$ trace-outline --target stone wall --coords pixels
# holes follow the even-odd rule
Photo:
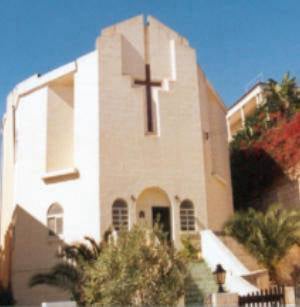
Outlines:
[[[284,208],[293,209],[300,209],[300,179],[290,179],[285,175],[283,175],[277,179],[272,186],[268,188],[261,194],[260,198],[255,199],[249,202],[249,205],[255,208],[265,209],[271,205],[276,204],[281,204]]]

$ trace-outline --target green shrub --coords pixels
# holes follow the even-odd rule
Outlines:
[[[181,240],[183,247],[181,251],[180,252],[181,255],[188,260],[193,261],[195,261],[199,259],[199,249],[195,247],[190,236],[185,236],[181,238]]]
[[[152,230],[136,225],[129,231],[121,231],[116,242],[110,244],[105,247],[93,265],[86,268],[86,280],[83,289],[87,304],[92,304],[130,306],[147,306],[164,305],[168,306],[175,305],[184,292],[184,284],[186,276],[186,268],[184,262],[181,257],[170,243],[164,239],[161,229],[156,228]]]

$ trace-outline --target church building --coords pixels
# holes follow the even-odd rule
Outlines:
[[[84,236],[90,236],[98,241],[110,226],[118,230],[141,222],[150,226],[159,218],[170,239],[180,248],[182,235],[190,235],[199,239],[199,231],[203,229],[221,230],[224,223],[233,212],[226,124],[226,109],[222,101],[197,63],[196,52],[186,39],[152,17],[138,16],[104,29],[96,41],[95,50],[61,67],[42,75],[35,75],[18,84],[8,96],[6,110],[3,120],[3,132],[1,233],[2,261],[0,274],[1,282],[5,285],[11,283],[15,298],[22,305],[67,299],[66,294],[47,286],[27,287],[31,275],[49,270],[57,260],[55,254],[62,244],[82,240]]]

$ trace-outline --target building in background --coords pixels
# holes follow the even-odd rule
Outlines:
[[[264,82],[260,82],[256,84],[241,97],[228,109],[226,117],[227,123],[227,128],[228,138],[230,142],[232,138],[240,129],[244,128],[246,118],[254,113],[255,109],[264,102],[263,96]]]
[[[262,209],[276,203],[284,206],[288,208],[300,208],[300,164],[298,163],[295,167],[287,170],[275,179],[272,185],[265,188],[264,192],[257,198],[251,199],[249,206]],[[253,115],[257,107],[264,104],[265,101],[264,96],[264,91],[266,83],[262,82],[258,82],[232,105],[228,110],[226,115],[227,125],[228,141],[230,142],[237,132],[245,127],[245,121],[249,116]]]

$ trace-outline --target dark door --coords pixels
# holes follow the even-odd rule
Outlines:
[[[171,240],[171,233],[170,214],[170,209],[167,207],[152,207],[152,213],[153,225],[158,222],[161,225],[162,229],[166,234],[167,239],[170,240]]]

